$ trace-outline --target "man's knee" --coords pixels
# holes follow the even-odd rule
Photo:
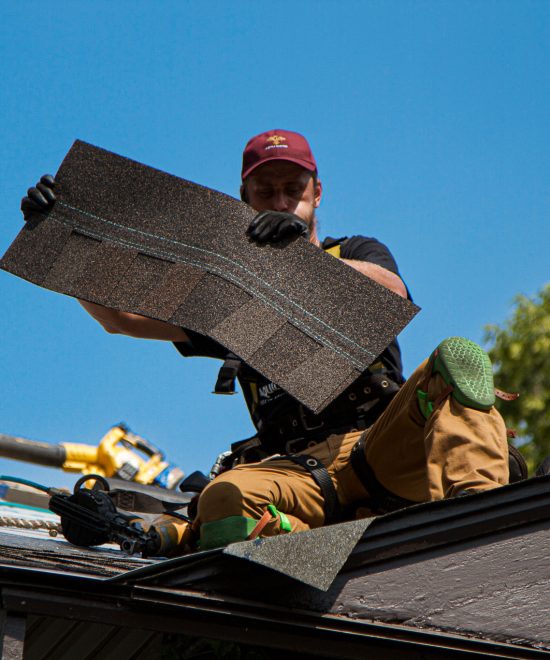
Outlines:
[[[194,527],[200,536],[200,549],[207,549],[224,546],[230,543],[245,540],[251,532],[257,522],[243,514],[243,501],[244,497],[238,482],[234,477],[235,473],[229,472],[219,476],[208,485],[201,494],[198,501],[197,514]]]
[[[193,528],[200,534],[200,549],[207,549],[223,546],[248,539],[255,533],[262,536],[271,536],[292,531],[291,524],[285,514],[281,512],[271,503],[267,503],[246,490],[247,479],[243,479],[243,472],[235,470],[221,475],[209,484],[201,494],[198,504],[198,514]]]
[[[230,516],[239,515],[243,515],[245,494],[243,492],[239,480],[235,478],[235,473],[229,472],[219,476],[208,485],[201,494],[198,503],[198,518],[203,522],[207,522]]]

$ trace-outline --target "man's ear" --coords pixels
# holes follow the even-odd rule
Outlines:
[[[243,183],[240,188],[240,197],[243,202],[248,203],[248,197],[245,185]]]
[[[317,208],[319,207],[322,195],[322,184],[320,180],[321,179],[317,179],[315,183],[314,196],[314,207]]]

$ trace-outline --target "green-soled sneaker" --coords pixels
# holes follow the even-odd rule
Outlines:
[[[453,386],[452,396],[462,405],[476,409],[486,410],[494,406],[495,398],[492,365],[488,355],[482,348],[475,343],[462,337],[452,337],[442,341],[434,353],[433,372],[440,373],[447,384]]]

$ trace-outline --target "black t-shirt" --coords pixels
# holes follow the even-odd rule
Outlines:
[[[332,418],[337,426],[341,426],[343,404],[349,401],[351,388],[358,392],[368,391],[373,374],[382,372],[399,385],[404,382],[400,349],[395,339],[360,378],[334,401],[319,415],[314,415],[303,407],[297,400],[275,384],[247,365],[243,363],[237,376],[253,422],[260,433],[273,435],[272,430],[277,427],[277,432],[282,434],[282,430],[279,426],[281,420],[292,420],[292,424],[296,426],[296,420],[300,420],[300,426],[304,423],[306,428],[315,429],[322,421],[324,428],[330,427]],[[373,263],[399,275],[398,267],[389,249],[376,239],[360,236],[354,236],[347,239],[325,239],[322,246],[324,250],[340,243],[340,257]],[[185,329],[190,341],[175,343],[176,348],[184,357],[201,356],[225,360],[230,352],[215,340]],[[303,429],[298,428],[295,435],[303,434]],[[292,428],[283,434],[286,440]]]

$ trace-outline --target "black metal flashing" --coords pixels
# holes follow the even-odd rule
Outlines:
[[[120,637],[122,631],[138,631],[144,644],[152,641],[142,633],[179,633],[257,645],[270,649],[279,649],[290,657],[299,657],[300,653],[321,657],[391,660],[450,659],[472,657],[507,658],[547,658],[545,651],[497,641],[482,640],[442,631],[419,630],[412,627],[356,620],[334,615],[324,615],[247,601],[237,597],[219,597],[193,592],[174,591],[150,587],[133,587],[94,582],[66,575],[46,576],[20,573],[16,582],[0,569],[2,608],[9,618],[19,624],[20,633],[23,618],[32,615],[35,628],[40,622],[55,623],[58,637],[51,640],[52,646],[63,644],[68,634],[73,636],[72,657],[86,657],[82,639],[75,636],[75,624],[83,622],[113,626],[111,635]],[[37,648],[36,629],[27,631],[26,644]],[[33,660],[43,660],[62,657],[48,654],[37,654]],[[109,654],[102,657],[115,660],[116,656]]]
[[[346,563],[345,570],[440,546],[474,539],[542,521],[550,521],[550,474],[542,477],[537,477],[489,491],[463,497],[418,505],[378,518],[361,539]]]

